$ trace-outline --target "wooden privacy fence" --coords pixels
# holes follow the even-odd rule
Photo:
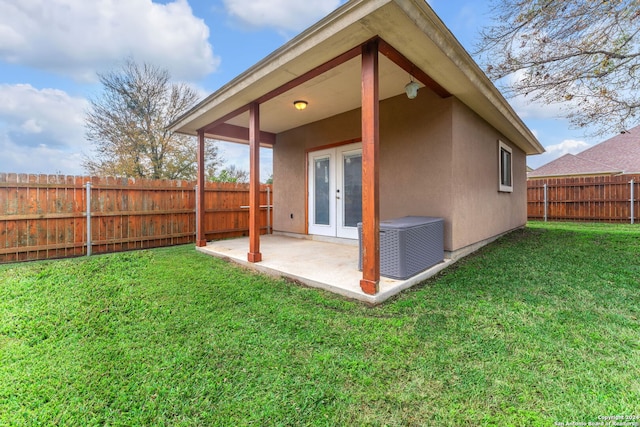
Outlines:
[[[527,181],[528,219],[535,220],[582,221],[634,223],[638,221],[640,213],[640,175],[620,175],[610,176],[537,179]]]
[[[0,263],[76,256],[182,244],[195,241],[196,221],[195,182],[179,181],[66,176],[60,175],[36,175],[0,173]],[[247,184],[221,183],[207,183],[205,194],[205,233],[208,240],[248,235],[249,210],[241,207],[249,204],[249,190]],[[261,233],[269,232],[272,219],[271,198],[271,185],[261,187]],[[87,235],[91,237],[87,244]]]

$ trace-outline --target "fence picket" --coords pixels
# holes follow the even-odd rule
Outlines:
[[[586,177],[533,179],[527,181],[527,191],[528,219],[533,220],[544,220],[546,211],[546,219],[553,221],[630,222],[632,213],[631,190],[634,184],[630,184],[630,180],[637,183],[640,178],[640,174],[628,175]],[[545,199],[542,188],[546,188],[546,209],[544,209]]]
[[[91,177],[0,173],[0,263],[18,261],[79,256],[87,253],[87,207],[91,206],[91,250],[94,254],[195,242],[195,182]],[[207,183],[205,189],[205,232],[207,240],[211,240],[248,235],[248,211],[239,208],[249,202],[248,184]],[[272,222],[272,209],[267,221],[267,209],[261,209],[261,229],[264,234],[267,230],[267,224]],[[261,203],[267,203],[267,185],[261,187]],[[87,199],[86,183],[91,182],[91,198]]]

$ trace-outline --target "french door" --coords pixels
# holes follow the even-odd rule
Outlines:
[[[361,143],[356,143],[310,152],[308,156],[308,179],[309,233],[318,235],[358,239],[357,225],[362,219],[362,152]]]

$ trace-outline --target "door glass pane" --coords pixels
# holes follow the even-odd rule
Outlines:
[[[329,200],[329,158],[323,158],[321,159],[314,159],[314,198],[315,204],[314,208],[315,212],[315,224],[322,225],[329,225],[329,209],[330,205]]]
[[[344,191],[343,200],[343,226],[348,227],[356,227],[358,222],[362,222],[362,153],[346,155],[343,158],[343,187]]]

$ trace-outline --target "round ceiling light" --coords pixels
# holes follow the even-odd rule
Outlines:
[[[301,111],[302,110],[306,109],[308,102],[303,100],[297,100],[293,103],[296,109]]]

